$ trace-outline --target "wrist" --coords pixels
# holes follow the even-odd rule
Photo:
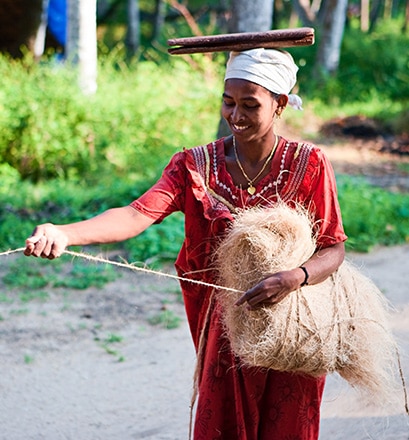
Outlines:
[[[299,269],[301,269],[302,272],[304,277],[301,283],[300,282],[300,287],[302,287],[308,285],[309,279],[309,273],[305,266],[300,266]]]

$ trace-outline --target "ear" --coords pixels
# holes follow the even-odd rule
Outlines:
[[[287,106],[288,100],[288,96],[284,94],[281,94],[276,97],[277,107],[276,112],[275,112],[278,117],[280,117],[282,112],[285,108]]]
[[[288,100],[288,96],[284,94],[279,94],[277,98],[278,107],[281,107],[282,109],[282,110],[287,106]]]

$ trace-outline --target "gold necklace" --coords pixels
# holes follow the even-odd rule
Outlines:
[[[261,170],[259,172],[253,179],[250,179],[249,177],[244,170],[244,169],[239,159],[236,146],[235,138],[233,135],[233,147],[235,155],[236,162],[243,175],[246,179],[248,181],[248,185],[247,192],[251,195],[255,194],[256,189],[253,183],[261,176],[270,160],[271,160],[274,154],[278,144],[278,136],[275,135],[275,143]]]

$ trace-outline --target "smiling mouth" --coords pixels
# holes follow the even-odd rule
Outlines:
[[[237,125],[232,123],[231,125],[233,129],[237,132],[240,132],[245,130],[249,128],[249,126],[247,126]]]

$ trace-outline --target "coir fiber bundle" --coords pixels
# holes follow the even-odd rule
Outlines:
[[[277,305],[262,307],[254,311],[249,311],[243,306],[235,306],[239,293],[226,290],[220,291],[220,300],[223,307],[224,324],[234,353],[239,357],[244,365],[256,366],[317,376],[337,372],[352,385],[384,399],[396,385],[397,358],[396,345],[388,324],[388,303],[374,283],[348,262],[344,262],[332,276],[320,284],[303,287],[289,295]],[[282,270],[290,270],[303,264],[314,252],[316,246],[311,222],[307,213],[301,208],[290,208],[282,203],[271,208],[246,210],[238,214],[228,234],[218,247],[217,260],[221,285],[230,288],[245,291],[269,275]]]

